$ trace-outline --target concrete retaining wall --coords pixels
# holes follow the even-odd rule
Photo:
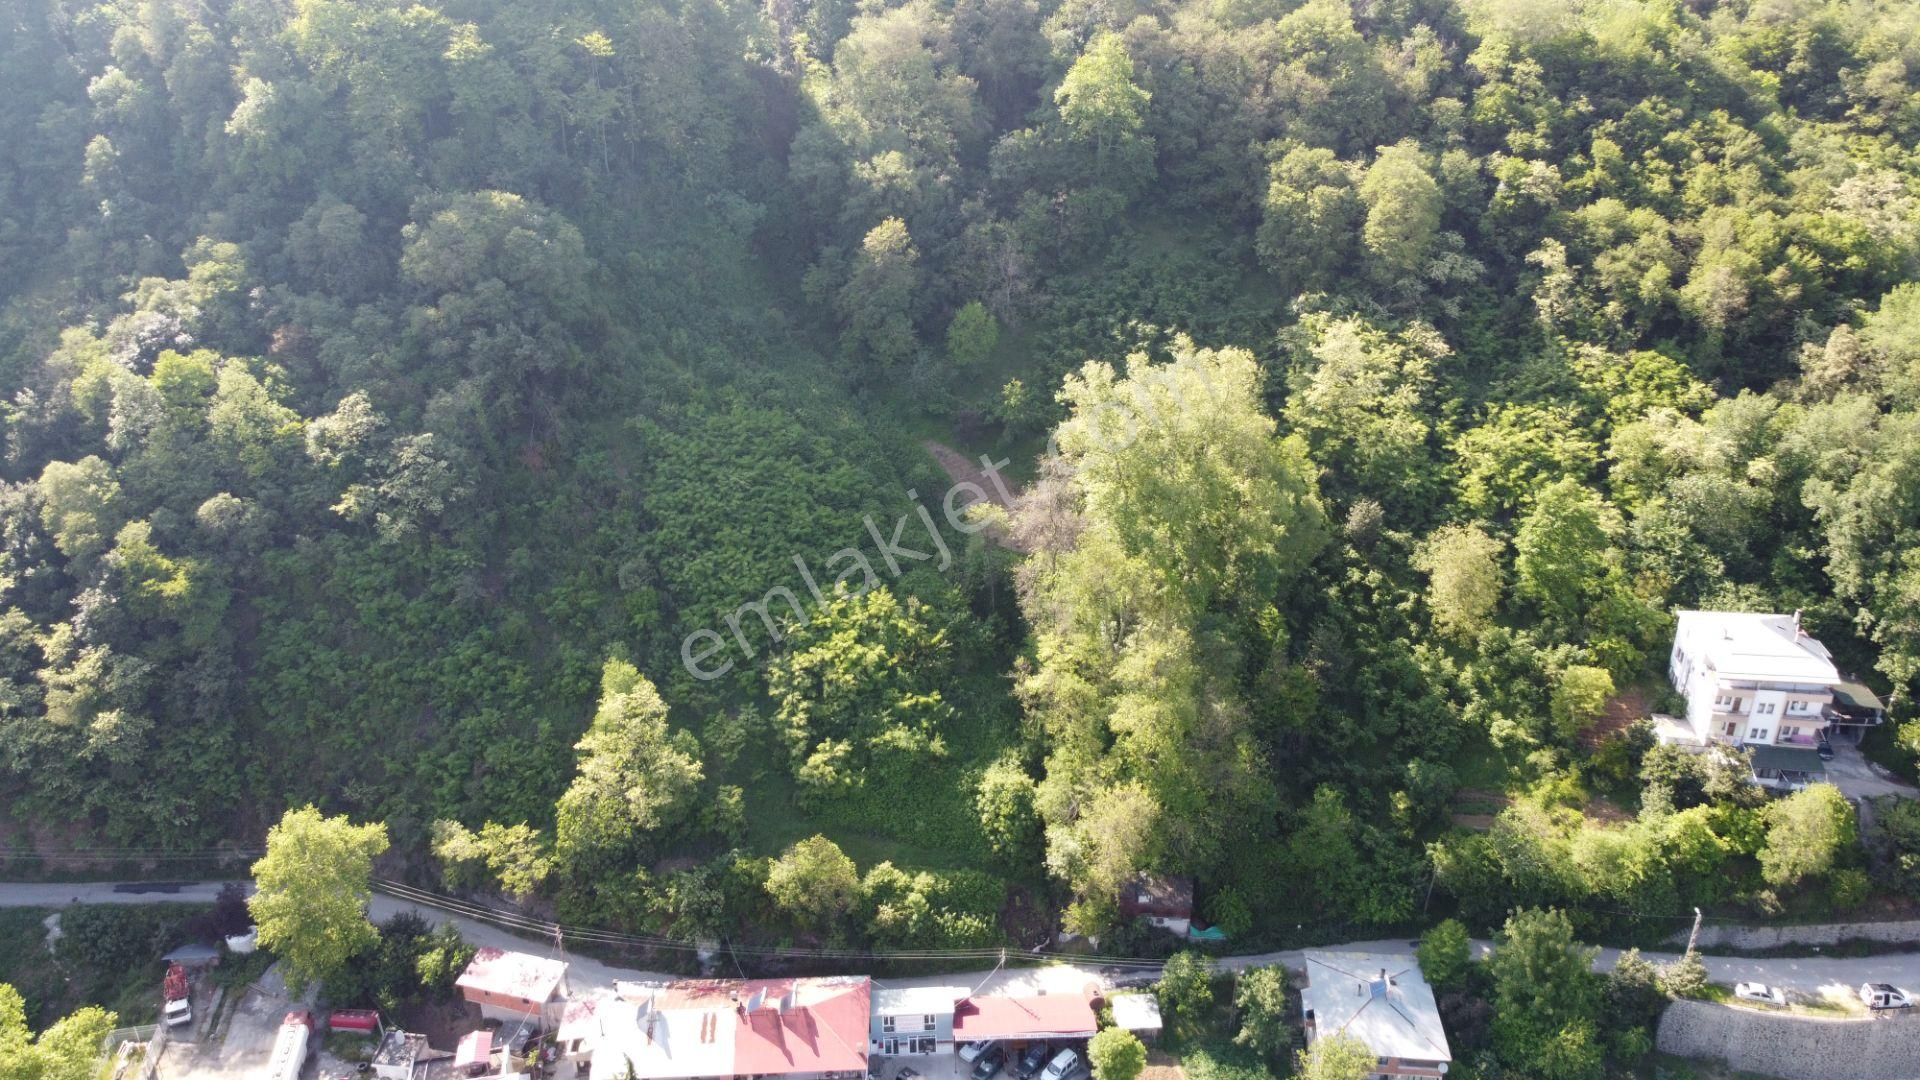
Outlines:
[[[1794,945],[1812,945],[1829,946],[1850,940],[1905,943],[1920,943],[1920,920],[1801,925],[1770,925],[1764,926],[1708,925],[1701,928],[1698,944],[1706,948],[1724,947],[1748,950],[1758,950]],[[1682,930],[1667,939],[1672,945],[1685,947],[1689,931]]]
[[[1832,1020],[1694,1001],[1674,1001],[1663,1014],[1656,1039],[1659,1051],[1683,1057],[1721,1060],[1735,1069],[1794,1080],[1852,1080],[1920,1076],[1920,1017],[1902,1013],[1855,1020]]]

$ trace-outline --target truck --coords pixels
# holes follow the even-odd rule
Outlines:
[[[185,967],[178,963],[174,963],[169,966],[163,981],[163,1019],[170,1028],[192,1023],[190,987]]]
[[[259,1075],[257,1080],[298,1080],[304,1065],[314,1024],[314,1017],[307,1010],[295,1010],[287,1013],[280,1027],[267,1065]]]

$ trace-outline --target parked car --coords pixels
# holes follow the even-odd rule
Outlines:
[[[962,1044],[957,1052],[959,1058],[963,1063],[971,1065],[976,1062],[985,1051],[995,1045],[990,1041],[978,1041]]]
[[[1831,742],[1827,739],[1823,737],[1817,742],[1816,751],[1819,758],[1824,761],[1830,761],[1834,759],[1835,753]]]
[[[1778,1006],[1785,1006],[1787,997],[1782,989],[1757,982],[1738,982],[1734,988],[1735,996],[1742,1000]]]
[[[1041,1075],[1041,1080],[1074,1080],[1085,1075],[1086,1071],[1079,1055],[1073,1049],[1063,1049],[1052,1058]]]
[[[1034,1043],[1026,1048],[1016,1061],[1013,1072],[1016,1080],[1032,1080],[1047,1064],[1049,1056],[1049,1049],[1045,1043]]]
[[[1003,1047],[993,1046],[980,1056],[974,1064],[971,1074],[972,1080],[991,1080],[1007,1065],[1007,1052]]]
[[[1913,1002],[1904,991],[1890,984],[1882,983],[1862,983],[1859,992],[1861,1001],[1871,1010],[1903,1009],[1913,1007]]]
[[[911,1067],[902,1067],[896,1075],[896,1080],[921,1080],[922,1074]]]

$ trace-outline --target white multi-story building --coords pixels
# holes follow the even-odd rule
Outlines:
[[[1754,779],[1770,787],[1798,787],[1824,771],[1816,751],[1833,727],[1851,729],[1879,723],[1883,709],[1867,688],[1839,673],[1827,648],[1801,628],[1799,615],[1731,612],[1680,611],[1669,668],[1672,684],[1687,702],[1682,726],[1696,745],[1718,744],[1754,748]]]

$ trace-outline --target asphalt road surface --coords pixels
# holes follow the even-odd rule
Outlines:
[[[1865,981],[1888,982],[1920,993],[1920,951],[1865,957],[1824,957],[1809,950],[1809,955],[1795,958],[1701,957],[1711,979],[1719,983],[1758,981],[1813,995],[1852,991]],[[1130,969],[1092,963],[1060,963],[1040,967],[976,970],[885,980],[888,986],[937,985],[968,986],[976,991],[1015,992],[1045,989],[1054,991],[1147,982],[1157,976],[1157,969]],[[45,884],[41,883],[0,883],[0,907],[59,907],[74,903],[128,903],[213,902],[221,883],[185,883],[162,889],[139,883]],[[433,923],[451,920],[472,944],[553,955],[554,943],[522,938],[493,925],[375,893],[370,914],[377,923],[405,910]],[[613,987],[613,982],[670,978],[665,974],[617,967],[568,952],[568,982],[574,991]],[[1219,958],[1219,968],[1230,971],[1277,964],[1298,968],[1305,963],[1298,950]],[[1411,952],[1413,943],[1405,939],[1352,942],[1327,949],[1372,952]],[[1596,970],[1609,970],[1617,960],[1620,950],[1602,949],[1595,962]],[[1655,962],[1676,959],[1676,953],[1643,953]],[[1474,942],[1480,955],[1491,949],[1490,942]]]

